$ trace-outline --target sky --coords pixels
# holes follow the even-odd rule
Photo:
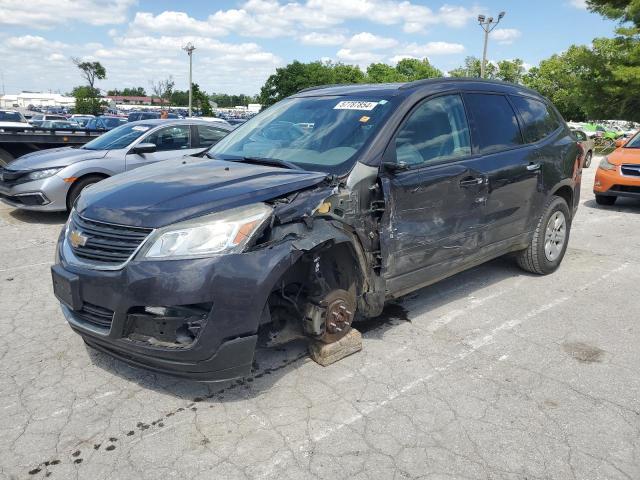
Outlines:
[[[84,82],[70,57],[102,62],[108,77],[97,84],[102,90],[142,86],[150,93],[150,83],[172,76],[178,89],[188,89],[188,57],[181,47],[192,41],[196,48],[193,55],[193,78],[207,93],[256,94],[270,73],[294,60],[302,61],[329,60],[366,67],[371,62],[395,63],[404,57],[425,58],[444,72],[462,65],[466,56],[482,56],[483,33],[476,21],[478,14],[496,17],[501,10],[507,13],[490,37],[488,57],[492,61],[520,58],[530,67],[574,44],[589,44],[593,38],[612,35],[617,24],[587,11],[584,0],[449,0],[445,2],[427,0],[111,0],[0,0],[0,76],[6,93],[29,91],[67,92]]]

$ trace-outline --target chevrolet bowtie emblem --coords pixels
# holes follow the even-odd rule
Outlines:
[[[77,248],[80,246],[85,246],[89,238],[80,232],[76,230],[74,230],[70,233],[69,238],[69,240],[73,248]]]

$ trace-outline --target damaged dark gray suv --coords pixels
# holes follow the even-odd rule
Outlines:
[[[563,259],[580,193],[581,149],[555,108],[537,93],[516,85],[476,80],[442,79],[400,84],[337,86],[305,90],[280,102],[243,124],[203,155],[170,160],[107,179],[87,189],[79,199],[60,238],[56,264],[52,269],[54,289],[69,324],[90,346],[135,365],[192,379],[219,380],[240,377],[250,372],[259,331],[267,327],[272,337],[289,328],[326,343],[338,340],[351,328],[352,320],[378,316],[387,301],[494,258],[512,252],[523,269],[540,274],[552,273]]]

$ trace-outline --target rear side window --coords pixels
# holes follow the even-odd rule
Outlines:
[[[197,125],[197,129],[198,133],[200,147],[208,147],[216,143],[224,137],[228,132],[214,127],[201,125]]]
[[[152,143],[156,145],[158,151],[165,151],[185,149],[190,148],[190,127],[187,125],[180,125],[163,128],[149,135],[144,141],[146,143]]]
[[[515,147],[524,144],[515,112],[505,96],[492,94],[465,94],[465,102],[474,124],[472,136],[479,153],[490,153]]]
[[[461,158],[471,154],[471,147],[468,127],[463,104],[461,98],[457,95],[447,95],[427,100],[416,108],[398,133],[395,142],[396,162],[411,165],[427,164],[449,159]]]
[[[556,130],[560,125],[556,116],[549,106],[543,102],[527,97],[512,96],[511,99],[518,110],[523,121],[523,133],[527,142],[532,143],[542,140]]]

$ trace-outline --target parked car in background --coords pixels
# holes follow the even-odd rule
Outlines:
[[[66,117],[62,115],[48,114],[36,114],[31,117],[30,122],[34,127],[40,127],[44,121],[52,120],[61,121],[67,121]]]
[[[46,120],[40,124],[40,128],[59,129],[73,129],[77,130],[83,128],[81,125],[74,121],[50,120]]]
[[[25,117],[18,111],[14,110],[10,110],[0,109],[0,128],[4,127],[8,127],[31,128],[31,125],[27,121]]]
[[[128,123],[106,133],[79,148],[62,147],[31,153],[17,159],[0,171],[0,199],[17,208],[47,211],[62,211],[70,209],[84,188],[110,176],[142,166],[168,159],[201,152],[221,139],[229,132],[231,128],[196,120],[148,120]]]
[[[127,119],[125,118],[113,116],[101,116],[90,119],[85,125],[86,130],[101,130],[108,131],[126,123],[127,123]]]
[[[600,124],[586,123],[582,125],[582,130],[589,138],[593,139],[596,145],[600,145],[609,148],[615,146],[615,140],[620,137],[620,133],[610,129]]]
[[[613,205],[618,197],[628,197],[640,199],[640,133],[636,133],[630,140],[618,140],[618,148],[601,160],[596,173],[594,184],[594,191],[596,202],[601,205]]]
[[[135,111],[128,114],[128,122],[143,120],[152,119],[160,119],[161,117],[160,112]],[[169,119],[177,119],[180,117],[176,113],[168,112],[166,117]]]
[[[307,89],[274,105],[230,133],[200,158],[176,159],[108,179],[82,194],[58,242],[56,265],[52,268],[53,288],[69,324],[90,346],[137,366],[200,380],[226,380],[250,373],[260,325],[270,328],[270,340],[277,343],[279,332],[294,332],[329,344],[349,333],[353,319],[379,316],[385,302],[502,255],[514,253],[522,269],[539,274],[553,273],[563,260],[580,194],[581,149],[557,110],[539,94],[523,87],[499,82],[453,79],[436,79],[403,84],[357,85]]]
[[[583,168],[589,168],[593,157],[594,147],[595,149],[595,143],[592,137],[588,137],[584,131],[575,129],[572,129],[572,131],[576,137],[582,148],[584,153],[584,157]]]
[[[232,126],[232,124],[226,120],[218,117],[194,117],[202,120],[214,123],[222,124],[228,126]]]
[[[84,114],[74,114],[70,116],[69,120],[77,122],[80,126],[84,127],[91,119],[95,118],[95,116],[94,115]]]

